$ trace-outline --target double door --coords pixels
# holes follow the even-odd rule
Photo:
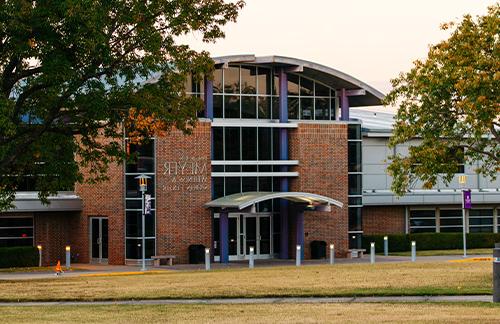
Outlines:
[[[90,247],[91,263],[108,263],[108,219],[104,217],[90,217]]]
[[[248,259],[250,252],[250,247],[254,247],[254,257],[262,259],[271,258],[272,254],[272,223],[271,219],[272,215],[268,213],[258,214],[250,214],[230,213],[228,220],[229,260],[239,260]],[[219,260],[220,251],[219,230],[219,217],[216,213],[214,221],[214,237],[215,259]]]

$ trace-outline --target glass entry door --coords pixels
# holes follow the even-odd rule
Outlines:
[[[254,254],[256,258],[271,258],[271,215],[267,214],[247,214],[242,216],[244,220],[243,233],[244,240],[243,240],[245,255],[242,256],[247,260],[250,253],[250,247],[254,247]]]
[[[229,261],[248,259],[250,252],[250,246],[254,247],[254,254],[255,258],[271,258],[272,253],[271,238],[272,229],[271,214],[252,214],[230,213],[228,216]],[[215,261],[220,261],[219,220],[219,215],[215,213],[213,222],[214,246],[214,257]]]
[[[108,263],[108,219],[104,217],[91,217],[90,220],[90,248],[91,262],[96,263]]]

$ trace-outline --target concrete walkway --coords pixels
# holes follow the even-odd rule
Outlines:
[[[23,280],[52,279],[92,275],[118,274],[122,273],[137,274],[142,274],[139,266],[112,265],[92,264],[72,264],[73,271],[64,272],[61,276],[55,276],[55,271],[25,272],[0,272],[0,280]],[[155,267],[148,267],[147,273],[169,271],[204,271],[206,265],[202,264],[179,264],[179,265]],[[255,260],[255,268],[266,267],[274,267],[295,266],[295,260],[291,259],[288,260],[274,259],[268,260]],[[228,264],[222,264],[214,261],[211,265],[211,269],[215,270],[224,269],[237,269],[248,268],[248,261],[243,260],[239,261],[232,261]],[[417,257],[417,263],[424,262],[444,262],[452,260],[465,260],[459,256],[453,255],[451,256],[435,256]],[[393,263],[410,262],[410,257],[404,256],[386,256],[376,255],[376,263]],[[339,258],[335,259],[335,264],[363,264],[370,263],[369,255],[365,255],[363,258],[349,259],[351,258]],[[303,261],[303,266],[328,264],[328,260],[323,259],[321,260],[307,260]],[[469,257],[491,257],[491,255],[476,255]]]
[[[20,302],[0,303],[0,307],[11,306],[57,306],[110,305],[173,305],[206,304],[210,305],[219,304],[287,304],[291,303],[295,304],[300,303],[383,303],[402,302],[406,303],[415,302],[492,302],[492,295],[475,295],[467,296],[463,295],[461,296],[396,296],[374,297],[313,297],[265,298],[238,298],[216,299],[173,299],[151,300],[136,300],[114,301],[96,301],[86,302],[82,301],[70,302]]]

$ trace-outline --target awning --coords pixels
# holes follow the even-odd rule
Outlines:
[[[14,207],[16,207],[7,211],[11,212],[48,212],[52,211],[56,212],[63,211],[82,211],[82,201],[80,197],[71,191],[66,192],[61,190],[57,195],[47,197],[51,204],[43,205],[38,197],[38,192],[17,192],[15,196]]]
[[[205,204],[205,206],[211,208],[234,209],[241,210],[251,206],[257,203],[272,199],[276,199],[279,198],[288,200],[297,203],[312,205],[334,205],[342,208],[343,204],[337,200],[324,196],[311,193],[301,192],[247,192],[243,193],[239,193],[226,196],[216,199]]]

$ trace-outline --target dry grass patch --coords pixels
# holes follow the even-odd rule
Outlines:
[[[216,305],[165,305],[131,306],[127,305],[103,306],[66,306],[44,307],[1,307],[2,321],[6,323],[155,323],[177,322],[188,323],[297,323],[352,322],[364,323],[393,322],[465,322],[498,323],[499,306],[492,304],[441,304],[407,303],[395,303],[393,304],[278,304]]]
[[[168,272],[159,274],[101,277],[67,277],[39,280],[7,281],[0,282],[0,300],[9,301],[52,300],[113,300],[136,299],[190,298],[310,296],[395,295],[443,295],[466,294],[491,294],[492,265],[488,262],[466,263],[452,263],[442,263],[354,264],[293,267],[219,270],[220,271]]]
[[[427,250],[417,251],[417,256],[436,256],[459,255],[463,255],[463,249],[456,249],[452,250]],[[488,248],[486,249],[467,249],[467,255],[493,255],[493,249]],[[411,256],[411,251],[404,252],[391,252],[390,255],[399,256]]]

